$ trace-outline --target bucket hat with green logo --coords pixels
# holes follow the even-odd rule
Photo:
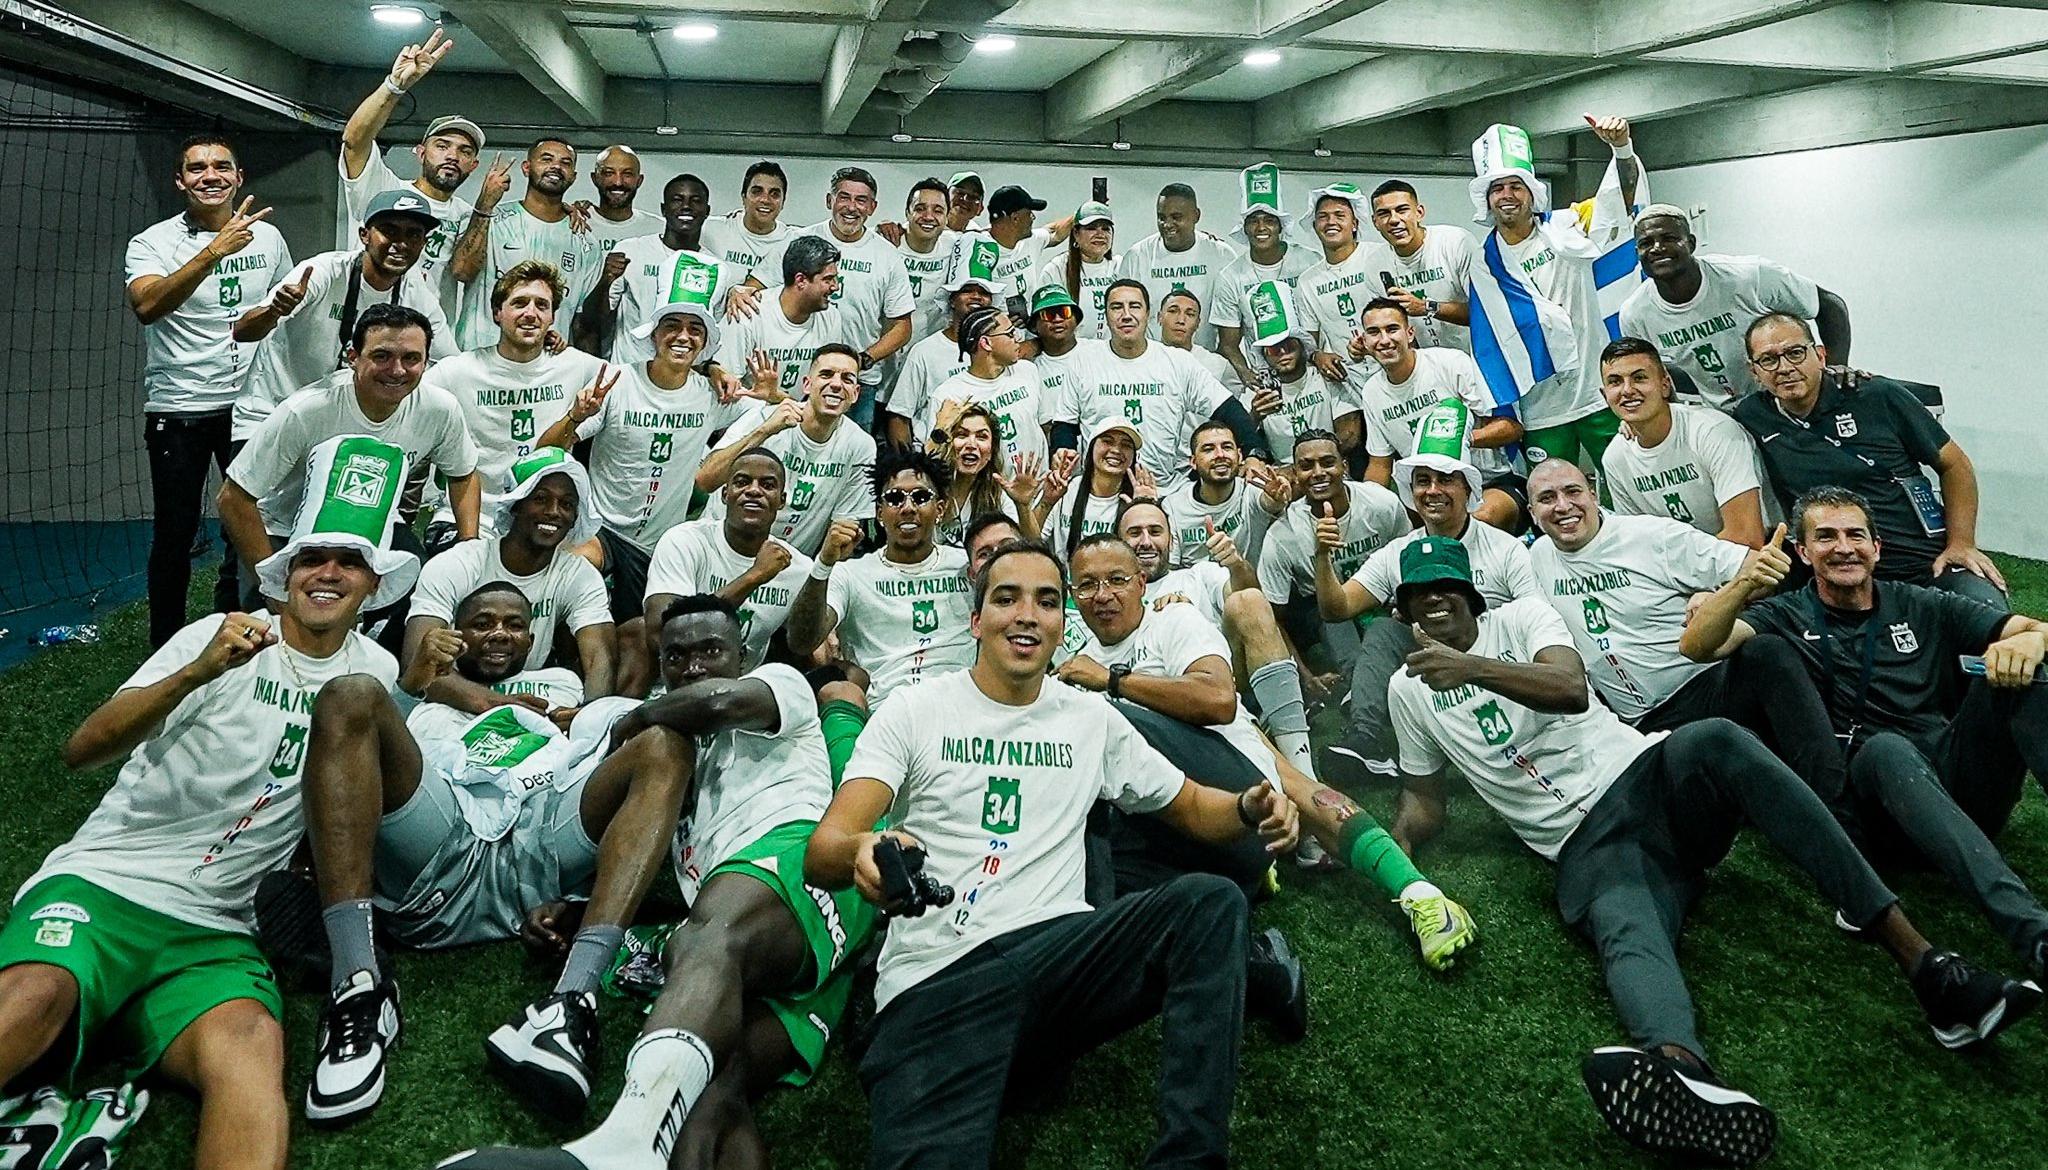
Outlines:
[[[290,563],[305,548],[348,548],[358,550],[380,580],[363,606],[369,611],[393,604],[412,590],[421,566],[413,553],[392,549],[390,539],[406,477],[407,459],[402,449],[368,436],[350,435],[326,440],[309,452],[306,486],[300,511],[286,546],[255,566],[264,596],[284,600]]]
[[[708,356],[716,351],[719,339],[718,313],[713,301],[719,278],[719,261],[702,253],[683,250],[670,259],[662,268],[661,303],[643,324],[631,331],[638,340],[651,337],[658,322],[667,317],[677,315],[697,316],[703,323],[706,335],[703,353]]]
[[[1425,467],[1444,473],[1461,473],[1470,488],[1468,508],[1476,507],[1483,490],[1480,473],[1469,460],[1470,413],[1462,399],[1447,399],[1429,408],[1419,417],[1414,434],[1415,446],[1413,454],[1395,462],[1393,472],[1399,497],[1410,508],[1415,508],[1413,483],[1416,467]]]
[[[595,537],[600,523],[593,504],[591,485],[587,471],[570,453],[560,448],[544,446],[516,461],[507,472],[503,493],[496,498],[492,529],[501,536],[511,533],[514,505],[530,496],[547,477],[558,474],[567,476],[576,486],[578,505],[576,519],[559,547],[566,549]]]

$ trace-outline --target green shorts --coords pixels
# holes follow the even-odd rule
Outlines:
[[[1527,430],[1522,441],[1530,466],[1549,458],[1561,458],[1573,463],[1590,465],[1590,475],[1597,480],[1604,451],[1618,433],[1620,421],[1612,411],[1604,407],[1578,420],[1554,426]]]
[[[43,963],[68,971],[78,983],[77,1041],[69,1069],[75,1075],[91,1044],[120,1062],[123,1079],[133,1079],[155,1066],[173,1041],[193,1022],[216,1006],[239,999],[254,999],[281,1021],[282,999],[269,965],[251,937],[187,923],[121,898],[78,876],[54,875],[21,894],[0,934],[0,969],[23,963]]]
[[[852,980],[847,964],[866,947],[876,931],[876,912],[852,887],[831,894],[803,883],[804,856],[815,822],[799,821],[776,827],[740,850],[705,876],[706,885],[723,873],[741,874],[767,884],[790,909],[807,938],[814,961],[810,985],[762,1000],[786,1030],[798,1057],[798,1068],[783,1078],[785,1084],[803,1085],[817,1072],[833,1030],[837,1027],[849,1000]]]

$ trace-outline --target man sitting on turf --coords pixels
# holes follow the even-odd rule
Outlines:
[[[2022,794],[2026,771],[2048,778],[2048,688],[2035,680],[2048,643],[2048,624],[1932,587],[1877,579],[1874,572],[1882,547],[1869,504],[1841,488],[1818,488],[1796,500],[1791,518],[1798,527],[1797,549],[1815,573],[1808,587],[1743,607],[1782,580],[1790,565],[1775,540],[1755,555],[1771,559],[1766,572],[1731,582],[1702,605],[1680,642],[1681,651],[1698,661],[1739,660],[1758,642],[1784,642],[1798,654],[1784,664],[1820,689],[1835,743],[1846,746],[1850,820],[1880,855],[1919,853],[1972,898],[2038,977],[2048,972],[2048,915],[1989,840],[2001,832]],[[1981,656],[1984,676],[1971,680],[1958,663],[1961,656]]]
[[[823,713],[801,675],[786,665],[770,664],[746,673],[737,610],[726,599],[696,594],[676,601],[662,617],[660,663],[668,691],[625,717],[615,731],[635,744],[651,732],[695,748],[679,760],[678,781],[695,790],[683,877],[691,914],[666,943],[667,982],[626,1062],[626,1086],[606,1121],[589,1134],[553,1151],[490,1149],[455,1156],[443,1167],[483,1170],[667,1170],[680,1142],[708,1156],[723,1134],[698,1127],[690,1111],[715,1079],[735,1078],[749,1095],[779,1081],[801,1085],[812,1076],[850,995],[849,963],[874,933],[875,911],[849,888],[831,894],[805,884],[803,862],[808,842],[866,715],[838,685],[827,686]],[[564,1014],[581,1020],[582,1035],[595,1037],[590,998],[634,908],[599,906],[614,863],[646,885],[660,857],[645,838],[603,859],[599,890],[585,914],[559,988],[491,1038],[492,1057],[547,1083]],[[733,1128],[759,1146],[744,1115]]]
[[[583,698],[610,695],[613,680],[614,628],[603,577],[588,560],[569,551],[595,536],[599,521],[590,504],[590,479],[581,464],[561,448],[543,447],[514,463],[497,499],[493,530],[501,535],[460,543],[430,561],[422,570],[407,621],[403,663],[414,662],[427,630],[450,628],[461,600],[485,584],[504,580],[514,584],[532,605],[527,660],[514,665],[520,670],[549,665],[558,625],[574,635]],[[506,700],[503,693],[473,686],[457,671],[435,679],[424,698],[476,715]],[[557,721],[565,728],[575,712],[571,707]],[[535,703],[514,693],[512,702]]]
[[[1301,810],[1311,833],[1319,827],[1311,810],[1335,811],[1349,803],[1282,759],[1258,730],[1236,694],[1224,638],[1190,605],[1173,601],[1155,608],[1144,600],[1144,584],[1135,550],[1116,535],[1100,534],[1084,538],[1073,556],[1073,591],[1089,636],[1081,651],[1054,672],[1062,682],[1158,713],[1179,724],[1211,728],[1254,769],[1249,775],[1282,787]],[[1348,815],[1321,824],[1329,848],[1346,857],[1358,850],[1361,871],[1373,876],[1408,915],[1427,966],[1443,971],[1477,935],[1469,913],[1420,876],[1373,821],[1352,807]],[[1184,760],[1190,753],[1170,751],[1158,738],[1181,729],[1148,724],[1139,726],[1156,748]],[[1202,771],[1220,786],[1231,787],[1219,767]],[[1254,873],[1262,875],[1267,864],[1260,852]],[[1124,867],[1119,865],[1119,889],[1123,888]]]
[[[284,600],[280,611],[207,616],[182,628],[80,725],[63,750],[66,766],[83,771],[126,757],[110,791],[70,841],[54,850],[21,888],[0,938],[0,1085],[14,1080],[47,1054],[69,1080],[90,1048],[113,1054],[125,1079],[156,1069],[196,1091],[201,1102],[193,1161],[201,1168],[284,1166],[288,1134],[281,995],[254,938],[251,909],[259,879],[287,862],[306,830],[325,840],[312,776],[304,778],[309,717],[325,682],[351,674],[384,691],[399,683],[396,660],[354,629],[361,611],[408,591],[419,568],[412,555],[389,549],[388,534],[404,475],[404,455],[394,447],[353,436],[314,451],[315,470],[355,457],[369,506],[325,507],[313,496],[285,547],[259,565],[264,593]],[[330,1003],[322,1029],[333,1028],[342,1009]]]
[[[1558,910],[1600,953],[1611,997],[1638,1047],[1597,1048],[1582,1064],[1583,1079],[1605,1121],[1620,1136],[1643,1149],[1744,1167],[1769,1156],[1776,1138],[1776,1117],[1752,1097],[1724,1085],[1707,1063],[1675,950],[1685,915],[1745,823],[1761,831],[1906,973],[1930,1025],[1942,1041],[1984,1042],[2040,1001],[2040,989],[1973,968],[1959,955],[1932,949],[1812,790],[1747,732],[1725,719],[1704,719],[1666,734],[1643,735],[1590,698],[1585,669],[1562,620],[1540,599],[1520,599],[1492,608],[1473,584],[1469,556],[1457,540],[1430,535],[1403,548],[1396,605],[1415,626],[1419,647],[1389,688],[1404,785],[1392,836],[1410,853],[1440,832],[1446,816],[1444,770],[1453,763],[1531,849],[1555,863]]]

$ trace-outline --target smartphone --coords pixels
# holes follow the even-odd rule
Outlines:
[[[1391,291],[1399,286],[1393,274],[1388,270],[1382,270],[1379,274],[1382,280],[1384,289]]]
[[[1964,674],[1983,678],[1986,674],[1985,659],[1981,656],[1973,655],[1958,656]],[[2038,684],[2048,682],[2048,662],[2036,667],[2033,681]]]
[[[1094,176],[1092,179],[1091,200],[1095,202],[1108,203],[1109,199],[1109,180],[1107,176]]]

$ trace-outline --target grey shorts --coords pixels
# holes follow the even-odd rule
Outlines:
[[[389,912],[393,934],[404,944],[419,948],[436,948],[515,937],[528,910],[547,901],[586,896],[595,873],[598,848],[583,828],[580,811],[583,783],[535,792],[522,803],[512,830],[496,841],[478,838],[464,817],[450,781],[428,755],[419,789],[403,807],[386,815],[381,822],[373,858],[377,903]]]

